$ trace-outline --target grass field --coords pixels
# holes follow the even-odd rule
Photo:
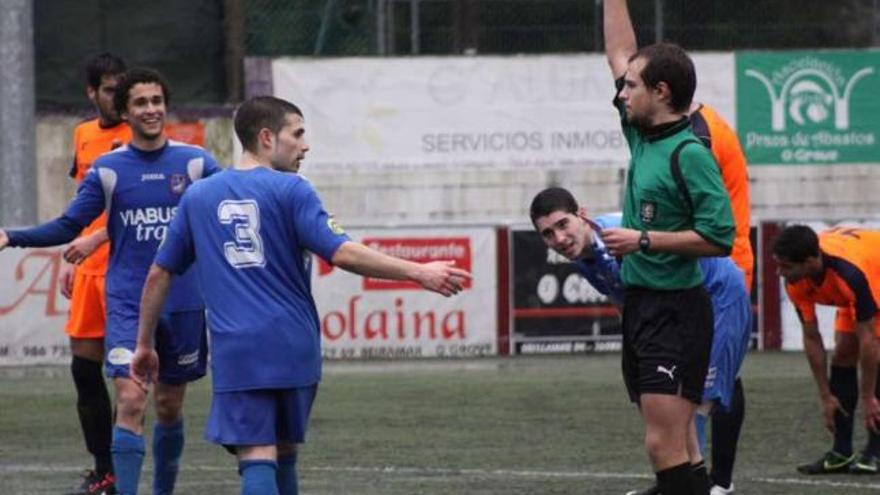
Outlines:
[[[299,457],[302,495],[374,494],[486,494],[622,494],[629,488],[647,486],[653,478],[641,446],[641,427],[635,411],[626,400],[619,372],[619,354],[504,358],[467,361],[433,361],[398,363],[328,363],[313,415],[308,443]],[[793,466],[826,450],[831,439],[821,426],[815,391],[804,359],[800,354],[754,353],[747,358],[743,377],[747,395],[747,416],[734,480],[739,494],[796,494],[815,495],[880,493],[880,477],[849,476],[808,477],[797,474]],[[66,367],[50,368],[0,368],[0,494],[57,494],[72,486],[75,477],[90,461],[83,448],[73,406],[72,386]],[[209,384],[206,380],[190,388],[186,406],[188,438],[177,494],[238,494],[238,480],[232,457],[201,439],[209,398]],[[140,493],[149,493],[150,465],[148,454]],[[864,431],[857,432],[856,447],[864,445]]]

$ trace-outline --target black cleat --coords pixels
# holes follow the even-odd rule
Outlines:
[[[862,452],[848,467],[849,473],[854,474],[878,474],[880,471],[880,459],[876,456]]]
[[[821,458],[816,461],[798,466],[797,471],[803,474],[813,475],[826,474],[845,473],[849,471],[849,467],[857,457],[854,453],[848,457],[833,451],[827,451]]]

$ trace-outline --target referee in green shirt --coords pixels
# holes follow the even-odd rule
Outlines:
[[[624,0],[605,0],[604,26],[606,53],[618,90],[614,100],[631,153],[624,204],[622,229],[603,229],[603,241],[613,254],[624,257],[620,275],[627,290],[623,312],[623,374],[631,399],[638,404],[645,424],[645,445],[657,477],[659,492],[665,495],[708,495],[709,487],[705,467],[691,465],[688,442],[693,415],[701,400],[711,349],[713,322],[711,301],[701,286],[702,278],[698,257],[728,255],[733,245],[735,226],[727,193],[711,151],[700,143],[692,132],[687,114],[697,82],[693,63],[679,46],[661,43],[638,49]]]

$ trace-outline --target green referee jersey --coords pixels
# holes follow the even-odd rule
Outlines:
[[[690,197],[690,203],[676,182],[671,170],[671,157],[675,148],[684,140],[699,141],[692,132],[689,119],[685,118],[654,133],[642,134],[626,122],[624,104],[615,98],[615,104],[620,112],[624,135],[627,139],[631,153],[623,211],[622,226],[630,229],[673,232],[693,230],[708,241],[721,247],[729,254],[735,237],[735,227],[729,197],[723,185],[719,169],[710,150],[699,142],[685,145],[679,156],[680,169]],[[620,275],[624,285],[663,290],[687,289],[701,284],[703,277],[697,258],[669,253],[637,251],[624,257]]]

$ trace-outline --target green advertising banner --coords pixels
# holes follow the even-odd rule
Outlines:
[[[825,51],[819,52],[744,52],[736,54],[736,87],[737,131],[750,164],[801,164],[880,163],[880,51]]]

